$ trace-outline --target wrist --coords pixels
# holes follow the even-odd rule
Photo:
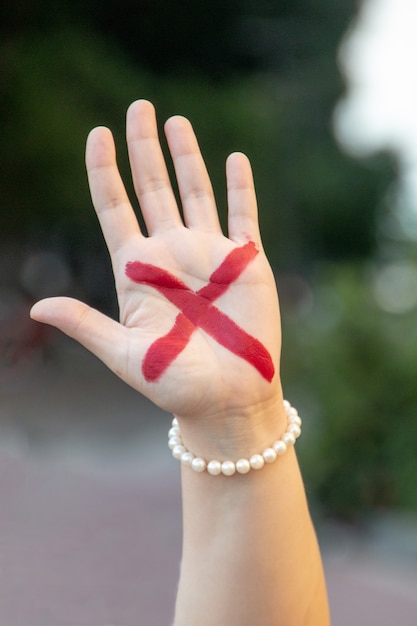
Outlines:
[[[231,409],[220,415],[214,415],[197,419],[184,419],[177,417],[179,428],[181,432],[182,445],[196,457],[209,460],[214,459],[221,461],[228,460],[249,459],[252,455],[261,453],[266,449],[271,448],[275,442],[281,438],[287,430],[289,418],[281,395],[278,397],[261,405],[249,407],[239,411]]]

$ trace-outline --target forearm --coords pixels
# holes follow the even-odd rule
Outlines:
[[[294,449],[290,448],[285,455],[260,470],[230,477],[197,474],[187,467],[182,468],[184,533],[181,572],[176,611],[175,626],[217,626],[221,625],[234,626],[325,626],[329,623],[325,586],[320,555],[306,500],[305,493]]]
[[[234,153],[227,158],[228,238],[223,235],[209,178],[190,122],[176,115],[164,127],[175,170],[182,207],[177,204],[158,137],[158,128],[153,104],[142,100],[132,104],[128,111],[126,131],[133,181],[147,234],[141,229],[117,168],[115,146],[111,131],[100,126],[92,131],[87,142],[86,159],[91,195],[112,260],[120,312],[120,323],[71,298],[49,298],[37,303],[30,312],[34,319],[55,326],[90,350],[123,380],[168,412],[177,413],[185,445],[204,459],[245,459],[268,448],[286,429],[286,417],[279,384],[279,360],[281,341],[279,306],[273,272],[264,254],[259,229],[256,197],[250,163],[242,153]],[[291,447],[285,455],[261,469],[231,476],[198,474],[188,467],[182,469],[184,532],[183,552],[175,626],[326,626],[328,622],[326,596],[320,556],[294,451]],[[173,440],[172,444],[176,458],[185,452]]]

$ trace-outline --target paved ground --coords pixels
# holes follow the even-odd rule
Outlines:
[[[166,450],[167,418],[110,374],[94,359],[73,345],[65,343],[46,366],[28,367],[14,377],[9,375],[0,393],[0,626],[169,626],[172,616],[180,553],[181,527],[178,467]],[[352,529],[328,524],[319,528],[327,576],[334,626],[417,626],[417,522],[398,515],[376,518],[366,530],[354,533]]]

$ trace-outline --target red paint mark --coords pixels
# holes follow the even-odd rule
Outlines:
[[[149,381],[157,380],[187,345],[193,332],[199,327],[223,346],[255,367],[266,380],[271,381],[275,371],[271,356],[261,342],[246,332],[216,307],[212,303],[226,291],[258,253],[253,241],[233,250],[212,274],[207,285],[195,292],[174,276],[166,271],[153,265],[143,263],[139,261],[131,262],[126,265],[126,275],[134,282],[151,286],[158,290],[164,297],[180,309],[173,327],[166,335],[156,340],[150,347],[146,353],[142,367],[145,379]]]

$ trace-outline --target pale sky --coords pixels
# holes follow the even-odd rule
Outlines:
[[[336,108],[334,119],[335,133],[340,142],[349,152],[359,155],[369,155],[378,150],[388,148],[397,154],[402,170],[401,182],[403,198],[407,200],[409,207],[417,212],[417,0],[364,0],[359,18],[343,41],[340,50],[340,65],[348,86],[348,95]]]

